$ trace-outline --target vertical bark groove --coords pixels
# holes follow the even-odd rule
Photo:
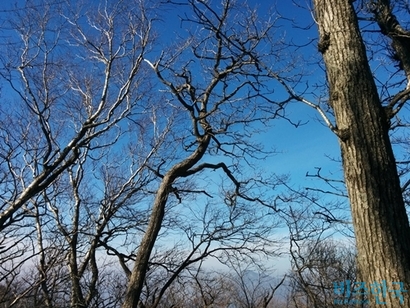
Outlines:
[[[410,279],[409,271],[410,241],[409,224],[401,192],[400,184],[388,131],[388,122],[380,101],[377,90],[368,62],[365,49],[354,10],[350,2],[342,0],[331,1],[327,0],[314,0],[320,36],[329,35],[329,46],[323,54],[330,88],[331,105],[334,111],[338,129],[346,132],[346,138],[339,140],[341,147],[345,180],[351,205],[359,258],[359,267],[364,281],[369,283],[386,281],[390,289],[394,289],[390,282],[404,282],[408,290]],[[388,292],[386,300],[387,307],[399,307],[399,301],[392,292]],[[370,305],[376,305],[375,298],[370,298]],[[405,306],[409,305],[407,300]]]

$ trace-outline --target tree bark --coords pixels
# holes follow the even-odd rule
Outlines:
[[[188,170],[201,160],[209,145],[211,137],[210,132],[206,131],[204,135],[198,138],[198,147],[191,155],[182,161],[174,165],[164,176],[157,191],[147,228],[138,249],[134,266],[128,284],[124,302],[121,308],[137,308],[140,298],[149,264],[149,260],[153,248],[161,228],[165,212],[165,208],[169,195],[172,191],[172,185],[177,178],[185,175]]]
[[[343,163],[345,181],[350,201],[357,246],[359,268],[364,281],[369,288],[370,283],[386,281],[388,289],[399,289],[399,285],[392,285],[392,282],[403,282],[406,290],[410,288],[410,230],[389,135],[388,118],[379,98],[378,93],[370,68],[355,12],[351,2],[346,0],[314,0],[316,20],[319,28],[319,40],[318,49],[322,53],[326,67],[329,86],[329,103],[334,111],[337,127],[336,132],[339,138]],[[379,294],[379,301],[386,302],[386,307],[397,307],[401,305],[394,292],[386,291],[386,299]],[[369,301],[370,307],[377,306],[377,300],[370,292]],[[406,293],[402,293],[405,299],[404,306],[410,308]]]

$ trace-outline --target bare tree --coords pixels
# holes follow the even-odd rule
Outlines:
[[[181,283],[181,281],[191,280],[190,284],[200,283],[207,271],[207,264],[215,263],[226,266],[231,269],[233,264],[241,263],[256,267],[260,266],[270,258],[276,257],[280,250],[279,241],[274,238],[279,223],[269,215],[270,209],[264,210],[258,208],[250,209],[247,204],[238,203],[235,207],[221,206],[216,203],[204,204],[190,200],[189,204],[182,204],[172,207],[168,204],[167,214],[162,227],[163,234],[158,239],[153,254],[150,259],[148,272],[140,301],[147,307],[161,307],[173,291],[169,289],[173,283]],[[169,244],[169,234],[179,235],[174,245]],[[165,243],[160,239],[165,236]]]
[[[276,292],[282,285],[286,278],[285,274],[281,279],[275,278],[274,273],[263,267],[256,268],[250,264],[237,263],[234,259],[229,265],[230,271],[227,275],[227,280],[231,281],[232,289],[230,297],[231,298],[231,302],[235,307],[248,308],[267,308],[275,306],[274,296]]]
[[[2,106],[0,154],[1,194],[0,215],[2,276],[0,280],[8,288],[30,267],[36,268],[12,299],[13,303],[24,297],[44,298],[42,306],[54,307],[61,298],[58,292],[69,294],[59,302],[71,301],[71,307],[89,307],[98,296],[97,286],[103,266],[99,262],[101,246],[112,252],[110,243],[127,232],[130,224],[143,224],[144,219],[138,216],[144,210],[133,210],[130,206],[143,198],[135,195],[153,179],[144,171],[148,160],[155,155],[168,129],[155,121],[156,111],[153,105],[142,101],[149,100],[149,82],[141,68],[143,57],[151,41],[151,22],[147,8],[138,1],[134,3],[105,4],[98,7],[86,6],[77,7],[62,3],[26,3],[25,8],[12,8],[8,26],[16,34],[10,34],[7,49],[2,55],[1,75],[6,82],[3,86],[18,95],[9,108]]]
[[[287,190],[277,197],[277,207],[281,209],[280,215],[287,225],[289,232],[289,254],[291,266],[286,283],[288,287],[287,302],[288,307],[337,307],[340,303],[334,290],[334,284],[340,282],[351,281],[352,286],[357,278],[356,259],[353,233],[351,229],[351,217],[345,200],[332,199],[328,200],[322,196],[324,191],[314,192],[307,190],[296,190],[286,184]],[[346,304],[351,303],[353,307],[362,299],[352,298],[352,294],[347,294],[348,298],[343,298],[341,303]],[[320,179],[325,178],[318,172]],[[333,187],[335,193],[339,190]]]
[[[38,306],[55,307],[70,302],[71,307],[116,307],[125,299],[124,307],[140,304],[159,306],[171,285],[185,272],[198,270],[197,263],[213,257],[224,264],[233,259],[256,263],[259,255],[274,256],[277,242],[272,238],[277,222],[271,215],[276,210],[269,198],[278,180],[256,170],[252,162],[271,154],[253,140],[258,131],[263,130],[271,118],[283,116],[282,107],[289,99],[277,102],[271,98],[272,86],[263,84],[271,77],[258,64],[255,58],[280,53],[279,43],[271,46],[273,22],[262,23],[250,8],[228,0],[215,7],[204,1],[168,4],[188,12],[180,20],[190,32],[161,53],[155,51],[153,22],[159,12],[152,13],[149,2],[120,3],[78,6],[62,3],[28,3],[23,9],[15,8],[9,27],[18,33],[9,37],[8,48],[2,55],[1,75],[8,90],[17,93],[15,105],[1,113],[0,172],[2,183],[0,226],[2,233],[2,282],[8,290],[15,286],[13,279],[20,278],[23,269],[30,273],[12,299],[15,303],[33,300]],[[162,246],[160,240],[177,232],[184,244]],[[151,293],[153,283],[162,272],[167,274]],[[109,270],[115,259],[124,272]],[[129,281],[127,293],[119,287],[128,277]],[[109,277],[119,277],[119,283],[108,284]],[[110,291],[117,296],[110,298],[104,293]],[[257,204],[262,208],[250,207]]]
[[[6,87],[18,95],[17,101],[11,101],[13,108],[2,107],[1,126],[1,165],[2,189],[0,215],[0,231],[23,218],[26,214],[22,207],[27,207],[31,199],[44,190],[66,170],[76,162],[83,151],[103,146],[99,141],[100,137],[109,133],[113,143],[121,134],[121,121],[137,113],[138,105],[143,94],[144,72],[140,69],[147,46],[150,41],[151,21],[137,0],[134,6],[122,4],[114,5],[110,8],[101,6],[97,14],[90,16],[89,23],[83,23],[85,7],[78,9],[53,2],[39,5],[28,3],[24,9],[15,9],[15,18],[9,19],[9,27],[15,31],[16,35],[10,36],[6,51],[2,54],[1,76],[7,81]],[[127,14],[119,18],[126,10]]]
[[[251,264],[243,265],[247,268],[240,268],[236,265],[230,264],[229,269],[216,271],[203,268],[188,271],[188,275],[182,275],[178,279],[167,291],[163,299],[159,305],[154,307],[173,307],[174,306],[183,308],[194,307],[223,307],[264,308],[277,307],[274,295],[286,278],[278,279],[268,274],[274,274],[265,268],[255,267]],[[142,307],[153,307],[148,304]],[[236,266],[233,272],[231,266]]]
[[[365,306],[367,303],[367,299],[348,290],[354,290],[356,281],[360,280],[356,267],[356,256],[354,250],[345,244],[330,239],[312,238],[305,238],[301,240],[293,237],[290,253],[292,257],[292,271],[289,277],[290,291],[289,298],[289,302],[294,304],[295,307],[336,307],[343,305],[350,307]],[[340,291],[336,286],[341,285]]]
[[[188,190],[179,188],[179,183],[183,180],[209,172],[219,171],[230,183],[226,185],[226,204],[233,207],[241,200],[269,206],[273,203],[263,199],[260,193],[255,194],[259,179],[252,180],[241,174],[241,163],[248,158],[256,157],[263,153],[256,143],[252,141],[252,123],[264,124],[271,118],[279,115],[286,98],[282,103],[273,101],[270,97],[271,90],[264,83],[269,76],[259,65],[257,60],[279,51],[268,48],[264,50],[262,44],[271,40],[272,23],[260,24],[255,12],[233,1],[222,1],[218,8],[205,1],[188,1],[189,14],[183,15],[181,20],[184,25],[192,25],[192,31],[183,43],[178,42],[179,48],[163,53],[154,60],[146,60],[153,72],[162,84],[162,89],[168,93],[170,103],[181,112],[181,119],[186,123],[185,129],[180,131],[180,138],[181,147],[176,147],[179,156],[171,163],[166,163],[154,169],[160,179],[147,228],[138,249],[123,308],[137,307],[142,291],[151,253],[162,226],[169,197],[174,194],[178,196]],[[175,5],[187,6],[169,1]],[[208,194],[208,189],[200,190]]]

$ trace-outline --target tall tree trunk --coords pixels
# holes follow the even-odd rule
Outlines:
[[[392,282],[403,282],[407,290],[410,286],[410,230],[391,144],[388,134],[389,130],[388,119],[380,101],[377,89],[369,65],[355,12],[350,0],[314,0],[316,19],[318,24],[320,37],[318,47],[324,58],[330,90],[329,103],[334,111],[342,155],[345,181],[349,196],[357,244],[359,268],[363,279],[369,288],[370,283],[386,281],[388,289],[399,289],[399,285],[392,285]],[[401,305],[394,292],[386,291],[386,299],[379,294],[379,302],[386,302],[386,307],[397,307]],[[370,307],[377,306],[375,297],[369,296]],[[410,307],[406,294],[402,293],[405,298],[404,307]]]

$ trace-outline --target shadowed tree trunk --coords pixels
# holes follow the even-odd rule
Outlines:
[[[389,289],[399,289],[399,285],[392,285],[391,282],[403,282],[407,290],[409,288],[410,276],[410,240],[409,223],[404,204],[398,175],[389,135],[389,117],[381,104],[377,89],[370,68],[355,12],[351,2],[346,0],[327,1],[323,0],[314,0],[315,13],[320,35],[318,49],[322,53],[326,66],[328,83],[330,88],[329,103],[333,109],[337,125],[335,131],[339,138],[342,154],[345,181],[350,201],[357,244],[359,266],[363,279],[368,285],[374,282],[381,283],[385,279]],[[386,302],[386,307],[397,307],[401,304],[394,292],[387,292],[386,299],[379,295],[380,301]],[[375,298],[370,297],[370,306],[377,305]],[[410,307],[406,297],[405,306]]]
[[[156,196],[147,229],[139,247],[135,262],[135,267],[132,272],[128,285],[125,302],[122,307],[125,308],[132,308],[137,307],[144,283],[150,256],[159,232],[161,228],[165,211],[165,208],[169,195],[172,191],[172,185],[177,177],[186,175],[189,169],[197,163],[203,156],[209,144],[210,138],[210,132],[208,131],[200,138],[198,148],[191,156],[174,166],[164,177],[161,183]]]

